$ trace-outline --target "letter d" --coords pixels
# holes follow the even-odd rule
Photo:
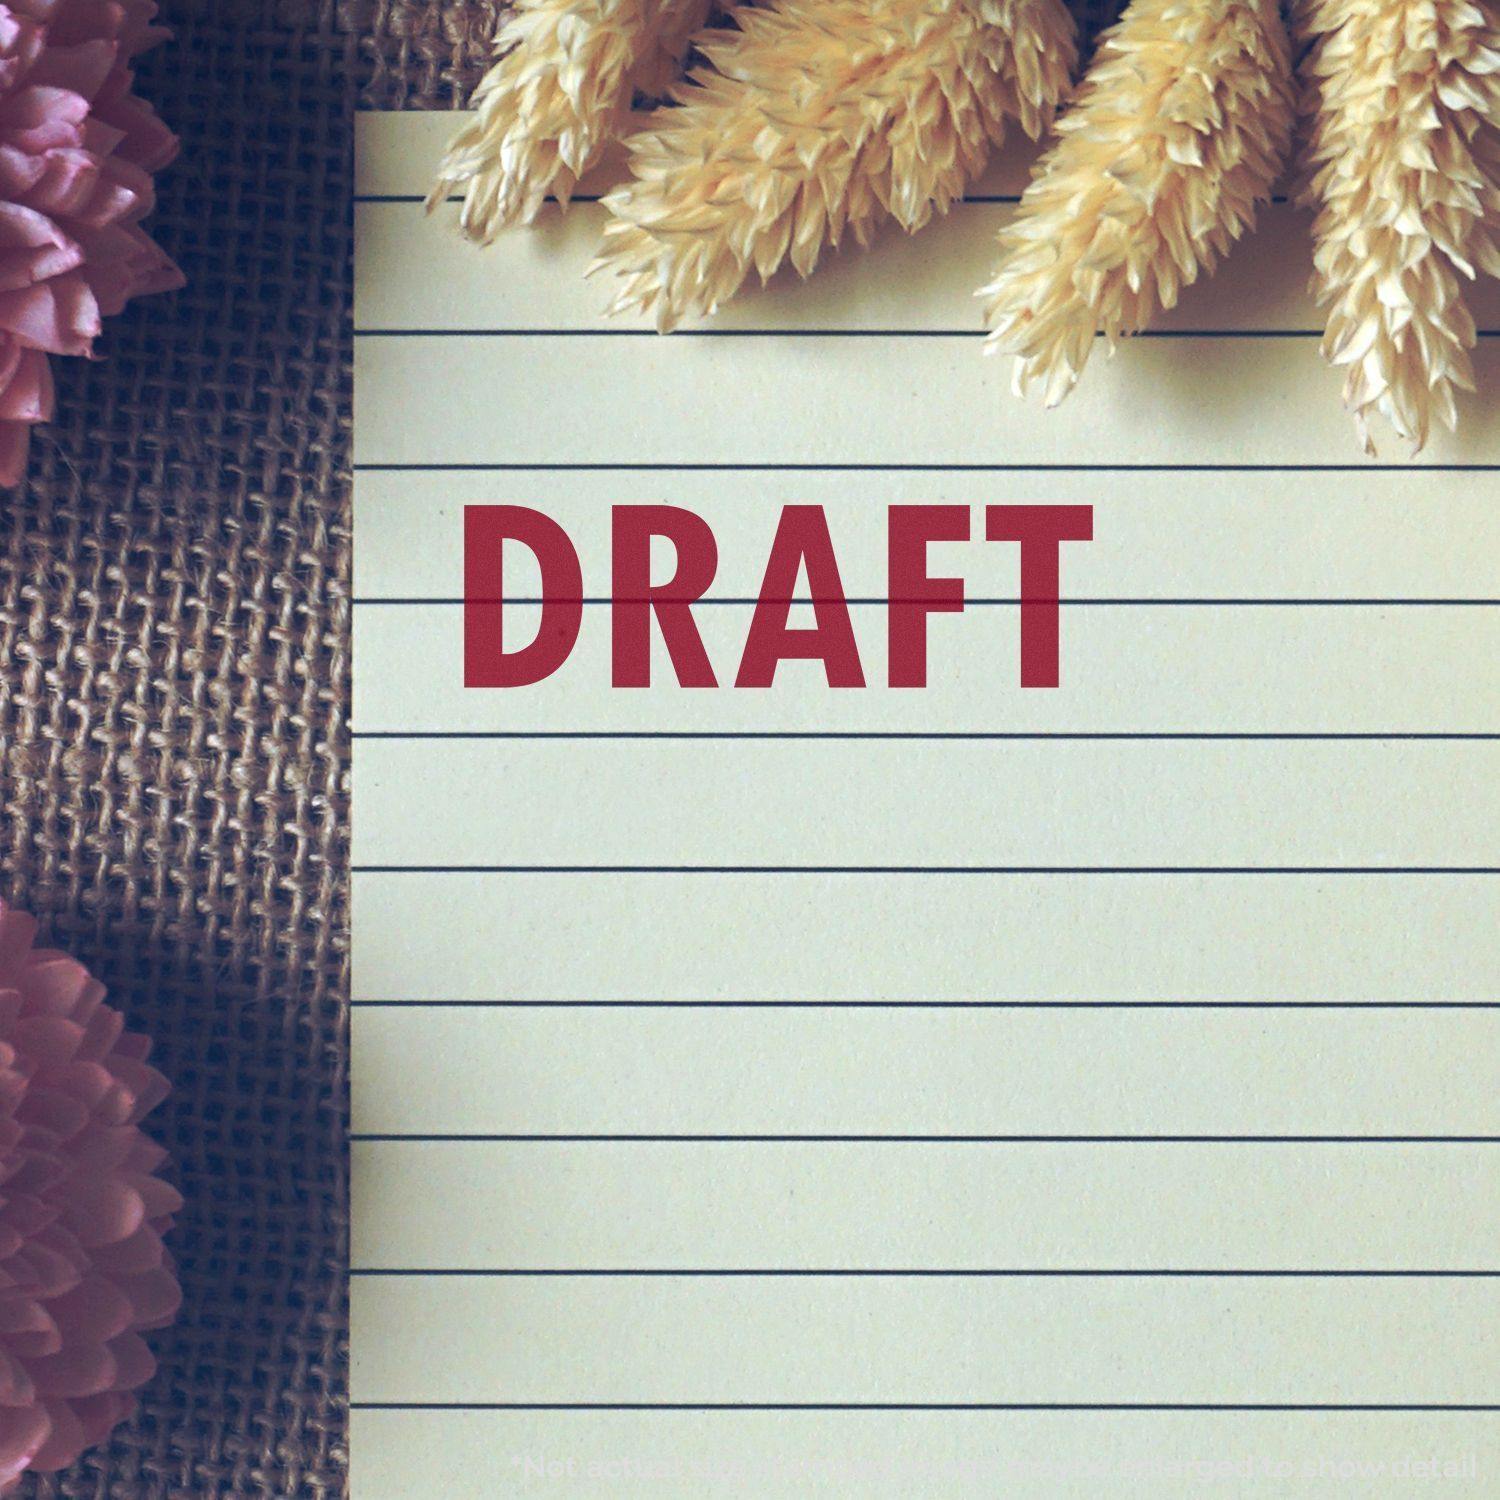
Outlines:
[[[531,508],[508,505],[465,505],[464,518],[464,679],[465,687],[511,687],[531,685],[554,673],[567,659],[579,634],[582,610],[582,578],[578,556],[563,528],[549,517]],[[504,592],[503,548],[507,541],[517,542],[533,551],[541,573],[541,619],[535,639],[519,650],[506,653],[503,634]]]

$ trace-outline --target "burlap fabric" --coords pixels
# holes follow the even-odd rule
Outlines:
[[[186,292],[139,302],[106,331],[100,362],[58,361],[60,421],[37,437],[28,484],[0,501],[0,888],[106,980],[132,1025],[153,1035],[176,1092],[154,1119],[188,1203],[173,1239],[186,1297],[177,1329],[155,1339],[161,1366],[135,1421],[69,1473],[22,1493],[98,1497],[325,1496],[341,1492],[345,1465],[345,1353],[348,574],[347,386],[350,136],[357,50],[332,6],[259,0],[166,0],[176,42],[141,60],[142,88],[184,138],[183,158],[163,175],[155,233],[188,274]]]
[[[142,87],[184,138],[183,158],[163,176],[155,232],[190,278],[186,292],[138,303],[109,328],[99,363],[58,362],[60,420],[38,436],[27,485],[0,503],[0,889],[106,980],[134,1026],[153,1034],[176,1093],[155,1119],[188,1203],[173,1241],[186,1294],[178,1327],[156,1340],[161,1366],[135,1420],[73,1470],[26,1493],[110,1499],[329,1496],[346,1490],[346,1228],[349,603],[348,353],[352,110],[357,106],[445,108],[461,104],[483,64],[498,8],[488,0],[164,0],[176,41],[142,61]]]

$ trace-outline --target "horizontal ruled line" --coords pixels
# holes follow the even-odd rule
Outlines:
[[[424,193],[356,193],[352,200],[357,204],[401,204],[426,205],[429,196]],[[596,203],[602,200],[602,194],[569,194],[569,203]],[[457,208],[462,194],[441,198],[434,206],[435,209],[452,205]],[[555,195],[548,195],[541,201],[555,205],[559,202]]]
[[[832,1279],[1450,1279],[1492,1279],[1500,1277],[1500,1270],[1485,1268],[1306,1268],[776,1268],[580,1268],[352,1267],[348,1274],[353,1278],[376,1279],[672,1279],[780,1279],[803,1278]]]
[[[1295,597],[1118,597],[1039,599],[988,597],[964,599],[963,607],[1021,607],[1029,603],[1057,604],[1063,608],[1112,607],[1272,608],[1492,608],[1500,604],[1500,597],[1388,597],[1303,598]],[[589,606],[653,605],[658,599],[613,596],[556,596],[476,597],[468,600],[460,596],[355,596],[352,601],[355,606],[411,607],[488,605],[540,606],[548,603]],[[839,598],[816,596],[785,598],[749,596],[717,596],[690,600],[691,606],[744,607],[766,604],[812,606],[826,603],[853,606],[929,606],[930,600],[866,596]]]
[[[1345,473],[1410,475],[1415,472],[1496,472],[1500,464],[1484,463],[1233,463],[996,463],[928,463],[736,461],[673,462],[606,461],[486,462],[354,462],[353,472],[431,473],[452,472],[697,472],[1010,473],[1081,473],[1104,472],[1135,473]]]
[[[884,339],[891,340],[942,339],[984,340],[988,336],[985,328],[814,328],[792,327],[769,329],[703,327],[681,328],[665,336],[653,328],[590,328],[537,326],[533,327],[374,327],[353,329],[354,338],[408,339],[598,338],[671,339]],[[1133,340],[1307,340],[1323,338],[1323,330],[1314,328],[1263,329],[1194,329],[1148,328],[1127,336]],[[1479,330],[1478,338],[1492,337],[1499,331]],[[1094,337],[1105,339],[1102,329]]]
[[[1198,1145],[1306,1145],[1500,1145],[1500,1135],[1384,1135],[1051,1134],[951,1135],[891,1134],[527,1134],[505,1133],[402,1133],[352,1132],[348,1139],[358,1143],[462,1144],[560,1143],[565,1144],[830,1144],[1003,1145],[1041,1144]]]
[[[1500,1001],[1268,1001],[1137,1000],[993,1001],[967,1000],[733,1000],[515,999],[355,998],[349,1002],[352,1009],[754,1009],[777,1010],[826,1009],[1003,1010],[1334,1010],[1342,1011],[1404,1010],[1500,1010]]]
[[[358,193],[353,196],[356,203],[394,204],[426,204],[428,195],[413,193]],[[1020,203],[1020,194],[994,194],[977,193],[961,195],[953,200],[953,206],[968,205],[999,205]],[[596,203],[602,200],[603,194],[569,194],[569,203]],[[1284,205],[1293,201],[1285,195],[1276,195],[1269,200],[1274,205]],[[555,205],[559,200],[553,195],[548,195],[543,201]],[[452,202],[456,205],[460,195],[455,194],[453,198],[442,200],[444,204]]]
[[[425,192],[364,192],[354,195],[355,202],[419,202],[423,205],[429,199]],[[952,200],[955,208],[960,204],[982,204],[986,202],[1020,202],[1020,193],[1007,192],[968,193]],[[596,192],[568,192],[568,202],[600,202],[604,195]],[[459,192],[440,200],[444,204],[461,201]],[[556,196],[550,193],[540,201],[556,204]],[[1271,202],[1286,202],[1287,198],[1274,198]]]
[[[523,864],[373,864],[351,864],[353,874],[427,874],[716,875],[1072,876],[1491,876],[1500,874],[1500,866],[1214,866],[1126,865],[1110,866],[1068,865],[944,866],[866,865],[789,865]]]
[[[1337,1403],[1247,1402],[862,1402],[620,1402],[380,1401],[351,1400],[348,1407],[354,1411],[535,1411],[728,1412],[749,1411],[792,1412],[1154,1412],[1293,1413],[1301,1412],[1386,1413],[1500,1413],[1500,1403],[1441,1403],[1341,1402]]]
[[[392,740],[563,740],[614,739],[733,740],[1079,741],[1295,741],[1372,742],[1389,741],[1486,742],[1500,739],[1500,733],[1452,731],[1373,731],[1369,732],[1307,731],[837,731],[587,730],[419,730],[353,730],[351,739]]]
[[[526,327],[465,327],[374,327],[353,329],[355,339],[417,339],[602,338],[625,339],[781,339],[984,340],[989,336],[984,328],[818,328],[788,327],[768,329],[705,327],[680,328],[666,335],[653,328],[530,326]],[[1317,328],[1222,328],[1200,329],[1149,328],[1121,337],[1150,341],[1185,341],[1322,340],[1325,331]],[[1500,330],[1482,329],[1475,334],[1480,339],[1500,337]],[[1102,330],[1095,333],[1096,340],[1108,337]]]

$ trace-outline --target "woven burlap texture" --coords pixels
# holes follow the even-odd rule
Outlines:
[[[38,434],[27,484],[0,502],[0,891],[103,977],[134,1026],[152,1034],[176,1092],[153,1120],[188,1202],[173,1240],[186,1295],[178,1326],[155,1340],[161,1366],[136,1418],[64,1476],[30,1482],[23,1494],[117,1500],[335,1496],[347,1489],[347,1087],[349,570],[348,355],[352,111],[356,107],[452,108],[463,104],[487,57],[499,7],[488,0],[164,0],[175,41],[141,61],[141,86],[184,138],[183,158],[163,175],[154,231],[189,276],[186,292],[137,303],[109,327],[97,362],[59,361],[59,421]],[[1109,2],[1079,6],[1094,21]]]
[[[331,1496],[345,1487],[345,1275],[348,587],[347,382],[350,140],[358,52],[331,4],[275,5],[247,0],[170,0],[162,7],[176,41],[141,61],[141,86],[183,137],[183,158],[163,175],[154,231],[188,274],[187,291],[137,303],[106,331],[99,362],[59,361],[59,422],[37,436],[28,484],[0,502],[0,888],[102,977],[134,1026],[151,1034],[176,1091],[152,1127],[172,1152],[187,1206],[172,1240],[186,1294],[178,1326],[154,1339],[161,1366],[135,1420],[64,1476],[31,1482],[26,1494],[102,1497]]]

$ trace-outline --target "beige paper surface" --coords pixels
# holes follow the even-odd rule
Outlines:
[[[359,120],[355,392],[354,1500],[429,1496],[1157,1496],[1493,1495],[1500,1486],[1500,1174],[1500,874],[1499,414],[1475,406],[1415,464],[1360,456],[1316,347],[1304,217],[1277,203],[1252,245],[1050,414],[1011,399],[1003,365],[981,359],[971,298],[1025,168],[1008,156],[945,222],[742,300],[706,330],[668,338],[599,317],[603,288],[581,282],[601,213],[589,202],[478,253],[419,202],[451,118],[368,115]],[[696,617],[722,683],[730,681],[782,505],[824,506],[870,687],[831,692],[817,663],[784,663],[768,691],[679,689],[658,637],[650,690],[610,687],[609,507],[653,501],[690,507],[714,527],[720,569]],[[1090,503],[1095,541],[1063,549],[1061,687],[1019,688],[1015,549],[937,543],[929,572],[964,576],[968,609],[930,619],[930,687],[885,688],[885,507],[894,504]],[[530,689],[463,687],[463,506],[529,505],[558,519],[577,545],[588,603],[569,663]],[[536,601],[537,569],[516,557],[506,596]],[[1483,337],[1480,380],[1500,380],[1500,340]],[[517,602],[506,627],[523,640],[538,606]],[[1481,326],[1500,331],[1500,296],[1478,301]]]

